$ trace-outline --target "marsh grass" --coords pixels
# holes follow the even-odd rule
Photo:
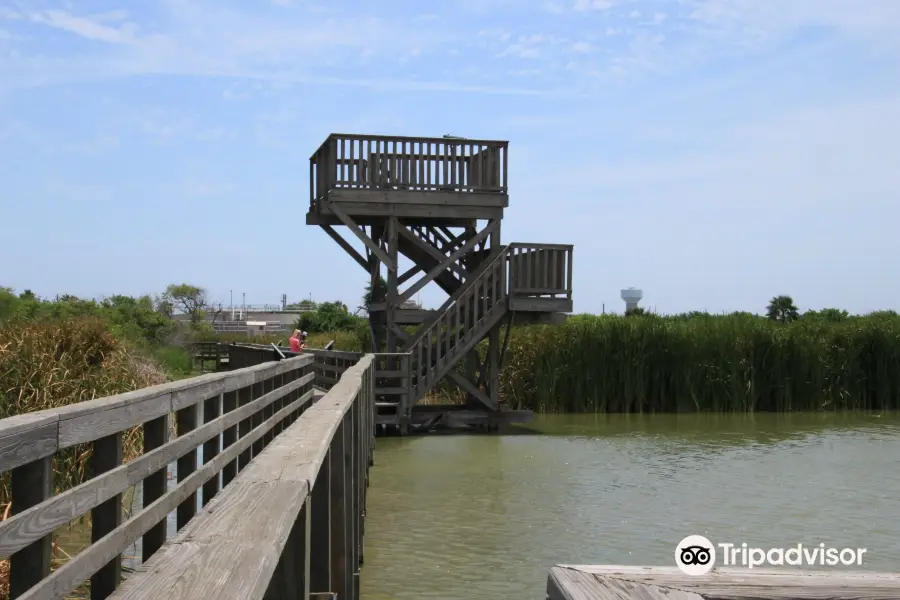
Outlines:
[[[752,316],[702,316],[688,319],[651,317],[577,316],[561,327],[526,327],[514,329],[500,386],[510,406],[549,412],[749,412],[758,411],[882,410],[900,407],[900,320],[893,318],[857,317],[838,323],[812,321],[783,324]]]
[[[130,352],[112,335],[101,320],[93,318],[79,318],[50,322],[30,322],[14,321],[0,324],[0,419],[34,411],[57,408],[164,382],[166,377],[152,360]],[[54,493],[58,494],[88,479],[91,445],[85,443],[59,452],[53,457]],[[125,462],[142,453],[142,428],[138,427],[126,431],[123,438],[123,451]],[[0,509],[5,518],[10,513],[10,480],[7,472],[0,477]],[[8,592],[8,560],[0,563],[0,599]],[[54,549],[54,566],[66,561],[66,553],[55,542]],[[90,524],[88,516],[71,525],[83,527]],[[58,539],[59,531],[53,537]]]

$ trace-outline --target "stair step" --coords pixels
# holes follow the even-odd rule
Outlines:
[[[376,406],[377,408],[382,407],[394,407],[399,406],[399,402],[376,402]]]

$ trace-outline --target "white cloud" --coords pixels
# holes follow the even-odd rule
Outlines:
[[[617,3],[613,0],[575,0],[573,7],[574,10],[579,12],[592,10],[595,11],[604,11],[613,8]]]
[[[29,17],[32,21],[65,31],[92,40],[116,44],[134,44],[138,42],[135,32],[135,28],[130,22],[118,27],[113,27],[101,24],[105,20],[117,20],[116,15],[121,19],[122,14],[102,15],[97,18],[79,17],[61,10],[48,10],[41,12],[30,13]]]

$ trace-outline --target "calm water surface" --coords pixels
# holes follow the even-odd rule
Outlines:
[[[688,534],[703,534],[714,542],[743,542],[764,548],[824,542],[828,546],[868,548],[864,569],[897,571],[900,563],[900,415],[796,415],[781,416],[541,416],[528,426],[540,434],[494,435],[441,435],[378,439],[368,503],[362,588],[365,600],[543,598],[548,567],[556,563],[673,565],[674,545]]]

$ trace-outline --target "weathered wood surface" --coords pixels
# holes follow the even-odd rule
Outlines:
[[[345,373],[339,383],[294,422],[222,492],[215,497],[185,529],[117,590],[113,598],[124,600],[207,600],[247,600],[309,598],[311,593],[337,592],[339,598],[359,598],[358,579],[367,476],[374,442],[374,379],[373,358],[370,354]],[[330,526],[313,536],[313,522],[323,525],[323,521]]]
[[[550,569],[547,586],[548,600],[710,600],[900,600],[900,574],[831,570],[812,571],[747,569],[743,568],[717,568],[703,576],[688,576],[675,567],[650,567],[571,565],[559,565]]]
[[[179,529],[195,516],[197,490],[202,487],[204,504],[219,491],[219,473],[231,472],[227,482],[270,442],[297,418],[313,399],[314,359],[307,355],[283,361],[268,363],[229,373],[213,374],[59,408],[0,420],[0,471],[12,471],[12,516],[0,523],[0,557],[10,557],[11,598],[62,598],[90,578],[92,599],[108,598],[120,581],[120,554],[142,536],[145,559],[164,543],[166,515],[177,509]],[[79,485],[52,496],[52,480],[47,468],[54,453],[77,444],[92,443],[89,478]],[[58,528],[89,513],[92,521],[92,544],[50,575],[50,557],[47,547],[51,534]],[[122,465],[122,433],[143,424],[145,453]],[[124,521],[122,510],[122,494],[144,481],[144,509]],[[168,464],[178,460],[178,484],[167,491],[164,472]],[[168,440],[167,424],[174,412],[178,436]],[[205,448],[204,464],[197,465],[196,452],[201,445]],[[236,425],[249,421],[254,425],[236,432]],[[237,464],[238,455],[249,453],[243,465]],[[201,407],[205,407],[203,423],[197,419]],[[220,443],[221,433],[230,433]]]

